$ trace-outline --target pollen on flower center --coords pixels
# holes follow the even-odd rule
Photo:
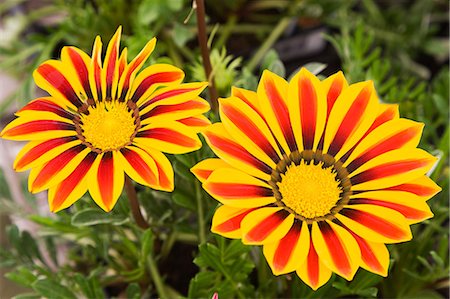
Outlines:
[[[323,168],[323,162],[319,162],[316,166],[314,163],[307,164],[302,160],[299,165],[292,164],[288,166],[286,172],[281,175],[281,182],[277,183],[278,187],[282,197],[282,202],[296,213],[307,219],[312,219],[329,214],[340,198],[340,195],[342,191],[336,178],[337,174],[332,167]]]
[[[86,111],[80,115],[80,126],[85,142],[102,151],[117,150],[125,146],[131,142],[137,127],[135,123],[134,110],[130,109],[126,102],[121,102],[114,100],[108,101],[101,101],[87,107]]]

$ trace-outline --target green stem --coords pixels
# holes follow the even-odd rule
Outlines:
[[[195,183],[195,191],[197,204],[198,224],[199,225],[198,232],[200,244],[206,243],[205,224],[204,214],[203,209],[203,203],[202,196],[200,188],[200,184],[198,180],[196,180]]]
[[[147,259],[147,263],[149,267],[151,277],[156,288],[159,298],[164,299],[168,299],[169,297],[167,296],[164,284],[162,281],[157,265],[153,257],[152,253],[148,255]]]
[[[253,71],[262,60],[264,56],[270,49],[277,40],[279,37],[285,30],[289,24],[291,20],[291,17],[283,17],[274,29],[269,36],[257,51],[250,60],[247,65],[247,68],[251,71]]]

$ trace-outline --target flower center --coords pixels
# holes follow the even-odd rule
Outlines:
[[[79,137],[89,146],[94,150],[101,152],[114,150],[118,150],[131,143],[137,131],[139,122],[136,117],[138,113],[134,103],[130,102],[123,102],[116,100],[97,101],[89,100],[87,104],[80,108],[80,113],[78,121],[76,121]]]
[[[316,165],[312,163],[308,165],[302,160],[300,165],[291,164],[287,169],[286,173],[281,174],[282,180],[277,184],[282,197],[282,202],[298,214],[309,219],[327,215],[336,204],[340,197],[341,190],[339,183],[336,179],[336,172],[331,168],[323,168],[323,161]]]
[[[271,179],[268,183],[272,186],[277,203],[277,205],[284,208],[301,220],[310,223],[332,218],[348,201],[351,190],[351,186],[347,170],[342,166],[341,162],[335,160],[332,156],[319,152],[308,150],[301,152],[293,152],[278,163],[277,168],[273,170]]]

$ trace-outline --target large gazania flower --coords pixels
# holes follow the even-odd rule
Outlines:
[[[304,68],[289,82],[268,71],[264,72],[256,92],[235,88],[231,97],[220,100],[220,116],[222,122],[211,125],[203,132],[208,144],[218,157],[201,161],[191,170],[203,183],[203,188],[222,204],[215,212],[212,223],[212,231],[230,238],[241,238],[245,244],[263,245],[263,252],[274,274],[278,275],[295,271],[304,282],[315,290],[328,281],[333,272],[351,281],[359,266],[386,277],[389,263],[389,254],[385,244],[408,241],[412,238],[409,225],[433,217],[426,201],[441,189],[425,175],[435,162],[435,158],[417,147],[424,124],[399,118],[397,106],[379,103],[371,81],[348,85],[341,72],[321,82]]]
[[[196,132],[209,122],[202,114],[210,109],[208,103],[198,96],[205,87],[205,83],[181,83],[185,74],[181,70],[168,64],[156,64],[139,71],[155,47],[156,39],[150,40],[143,49],[131,62],[127,64],[127,50],[119,51],[121,28],[119,28],[108,45],[103,66],[101,61],[102,43],[100,37],[96,38],[91,57],[75,47],[64,47],[61,52],[61,61],[49,60],[40,65],[33,74],[37,85],[48,92],[51,96],[35,99],[16,113],[17,118],[5,127],[1,134],[3,138],[15,140],[31,140],[17,156],[13,167],[18,171],[31,170],[29,177],[29,190],[34,193],[48,189],[49,208],[55,212],[70,206],[88,190],[96,203],[107,212],[112,209],[122,191],[124,183],[124,172],[136,182],[160,190],[173,191],[173,168],[163,153],[185,153],[201,148],[201,143]]]

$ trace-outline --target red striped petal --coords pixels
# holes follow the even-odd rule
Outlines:
[[[61,206],[66,200],[75,188],[81,181],[85,177],[87,173],[90,169],[97,156],[96,152],[90,152],[80,163],[74,171],[62,182],[57,186],[55,193],[56,195],[52,204],[52,211],[58,210]]]
[[[15,168],[18,169],[23,169],[27,165],[47,152],[60,145],[76,140],[78,138],[75,136],[66,137],[53,139],[51,139],[39,144],[31,149],[22,156],[21,159],[17,161]]]
[[[88,98],[91,99],[93,98],[93,94],[92,94],[89,82],[89,74],[88,67],[83,59],[76,49],[72,47],[67,47],[67,50],[68,56],[75,69],[80,82],[82,86],[85,91]]]
[[[162,73],[157,73],[149,76],[141,82],[134,93],[131,98],[132,101],[137,102],[142,96],[145,92],[155,84],[159,84],[172,82],[178,80],[182,78],[183,74],[179,72],[160,72]],[[195,90],[193,89],[178,89],[176,90],[172,90],[158,96],[154,98],[150,101],[145,104],[145,107],[151,104],[162,99],[180,94],[185,92]],[[144,107],[141,107],[141,111],[144,108]]]
[[[315,132],[316,132],[316,126],[318,109],[317,96],[311,81],[310,81],[305,77],[300,77],[298,83],[298,89],[299,93],[298,95],[300,111],[302,129],[303,141],[303,146],[306,151],[313,148]]]
[[[412,207],[391,202],[379,200],[370,199],[366,198],[351,199],[351,204],[368,204],[386,207],[397,211],[407,218],[412,220],[419,219],[429,218],[429,212],[416,209]]]
[[[366,162],[377,156],[392,150],[401,148],[421,132],[421,127],[416,126],[407,128],[388,138],[375,145],[363,154],[354,160],[346,167],[349,173],[353,172],[353,171]]]
[[[272,214],[264,219],[259,223],[254,225],[254,226],[251,230],[246,233],[246,239],[250,242],[260,242],[267,238],[273,231],[277,229],[280,224],[289,216],[289,212],[283,209]]]
[[[263,75],[263,81],[259,84],[263,84],[265,93],[270,104],[271,109],[274,113],[283,135],[291,151],[297,150],[297,146],[292,130],[289,115],[289,111],[287,106],[283,98],[280,94],[275,83],[272,78],[273,77]]]
[[[234,141],[215,134],[211,131],[205,131],[204,133],[213,149],[214,151],[214,147],[221,151],[222,151],[236,159],[238,159],[264,172],[264,173],[271,174],[272,168],[252,155],[243,147]]]
[[[298,240],[300,238],[301,228],[301,223],[295,221],[294,224],[289,231],[280,241],[276,250],[275,251],[273,259],[273,265],[275,268],[280,270],[285,268],[289,261],[292,257],[291,256],[294,250]]]
[[[97,179],[99,186],[99,190],[103,201],[106,207],[110,207],[113,201],[114,167],[114,161],[112,152],[106,152],[103,156],[98,167]]]
[[[228,105],[225,101],[221,106],[221,112],[223,112],[237,128],[243,132],[262,150],[275,162],[279,162],[279,158],[277,153],[270,143],[261,131],[251,119],[240,111],[236,109],[233,105]]]
[[[257,186],[248,184],[226,183],[212,182],[208,182],[208,190],[216,195],[229,199],[241,199],[259,197],[269,197],[274,195],[272,189],[266,188],[261,186]]]
[[[57,130],[68,130],[75,131],[75,126],[72,124],[51,120],[37,120],[21,124],[10,129],[4,132],[2,132],[2,136],[9,137],[17,136],[46,131]]]
[[[225,221],[213,227],[212,230],[217,233],[227,233],[240,229],[240,225],[245,216],[249,214],[251,212],[255,210],[256,209],[242,209],[242,212],[233,216],[233,217],[229,218]]]
[[[341,240],[339,238],[328,223],[324,221],[318,223],[321,232],[323,236],[333,262],[336,266],[343,274],[347,276],[351,276],[352,271],[351,262],[348,257],[345,250]]]
[[[185,135],[173,130],[166,128],[153,128],[151,129],[142,131],[137,133],[136,137],[150,138],[157,139],[167,142],[186,147],[196,147],[197,141]]]
[[[389,221],[369,213],[364,211],[345,208],[340,211],[339,213],[365,226],[370,229],[391,239],[398,240],[405,239],[406,235],[405,232],[398,227],[389,222]]]
[[[404,173],[423,167],[430,164],[430,159],[416,159],[412,160],[405,160],[396,162],[392,162],[380,165],[362,172],[350,178],[352,185],[355,185],[376,179],[392,176],[397,174]]]
[[[344,117],[338,129],[327,153],[333,156],[337,154],[342,147],[346,141],[358,127],[363,117],[370,100],[371,96],[371,88],[368,86],[361,90]]]
[[[203,101],[194,100],[190,101],[189,101],[178,104],[172,105],[163,105],[157,106],[143,115],[141,117],[142,120],[147,118],[178,111],[182,111],[198,109],[206,109],[210,106],[205,102]]]
[[[16,114],[20,114],[21,112],[28,111],[42,111],[51,112],[59,116],[69,119],[73,119],[73,114],[66,110],[62,107],[56,104],[50,100],[43,98],[39,99],[37,99],[32,101],[18,111],[17,110]]]
[[[86,148],[83,144],[79,144],[67,150],[58,156],[48,162],[42,169],[32,184],[31,191],[39,189],[47,183],[53,177],[60,171],[77,155]]]
[[[73,104],[77,107],[79,107],[82,105],[82,101],[78,97],[76,93],[72,87],[69,82],[61,72],[51,65],[44,63],[38,67],[36,71],[48,82],[56,89],[62,94]]]
[[[129,163],[136,171],[149,185],[153,185],[158,183],[158,179],[150,168],[147,164],[138,153],[132,150],[126,148],[122,148],[121,152],[125,158]]]

